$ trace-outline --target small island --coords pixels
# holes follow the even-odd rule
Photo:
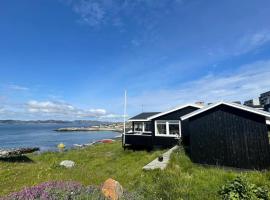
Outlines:
[[[103,124],[95,126],[87,127],[69,127],[59,128],[54,131],[57,131],[61,132],[78,131],[111,131],[118,132],[122,133],[124,129],[124,126],[122,122],[116,122],[118,123],[107,124]],[[127,123],[126,126],[126,130],[130,130],[131,128],[131,124]]]

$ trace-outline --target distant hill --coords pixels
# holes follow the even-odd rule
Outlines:
[[[111,122],[107,122],[95,120],[77,120],[73,121],[55,120],[26,120],[28,121],[20,120],[0,120],[0,123],[5,124],[38,124],[83,124],[100,125],[105,125],[112,124]]]

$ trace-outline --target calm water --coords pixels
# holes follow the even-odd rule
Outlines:
[[[40,151],[54,150],[58,149],[56,147],[59,143],[63,142],[67,148],[73,147],[73,144],[84,144],[92,142],[97,140],[109,138],[113,138],[119,135],[119,133],[109,131],[87,132],[57,132],[53,130],[63,127],[70,127],[68,126],[77,127],[81,127],[85,125],[79,124],[34,124],[0,124],[0,148],[26,147],[40,147]]]

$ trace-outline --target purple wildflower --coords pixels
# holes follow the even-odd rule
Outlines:
[[[75,182],[67,181],[68,182],[62,181],[51,181],[53,182],[48,182],[42,183],[38,185],[26,188],[18,192],[13,193],[1,199],[2,200],[34,200],[38,199],[43,200],[56,200],[57,198],[58,197],[54,195],[61,194],[64,198],[66,195],[68,199],[71,195],[80,195],[81,192],[86,191],[86,187],[85,187],[79,183]]]

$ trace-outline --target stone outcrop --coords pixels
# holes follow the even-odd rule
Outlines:
[[[119,182],[110,178],[108,179],[104,182],[104,183],[102,187],[102,193],[103,193],[105,197],[111,200],[118,200],[122,197],[123,193],[123,189]]]

